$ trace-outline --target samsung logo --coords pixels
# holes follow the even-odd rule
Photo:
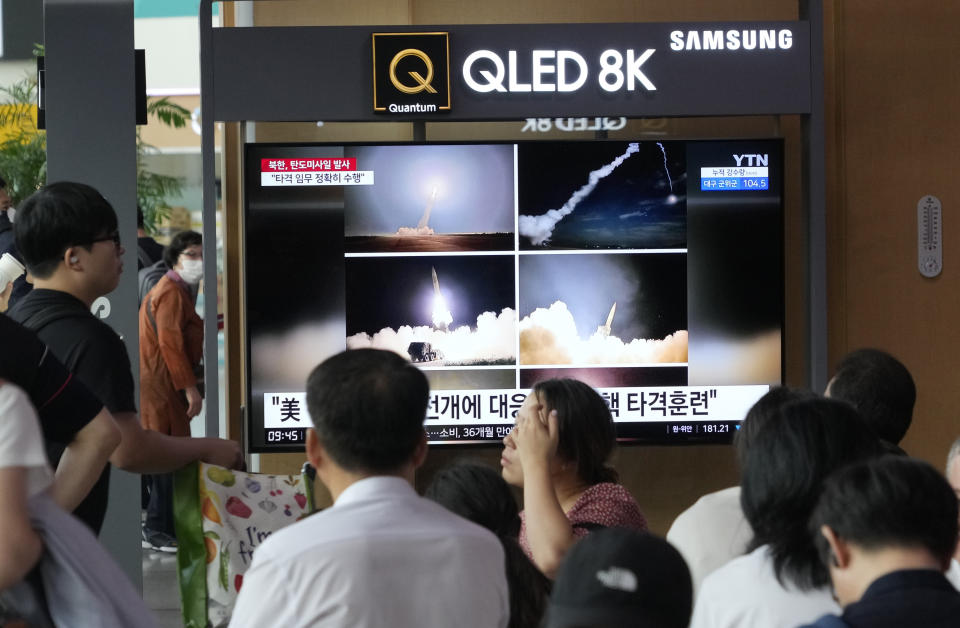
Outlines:
[[[792,31],[788,29],[742,29],[738,30],[690,30],[686,31],[676,30],[670,33],[670,48],[675,51],[704,50],[736,50],[775,49],[786,50],[792,48],[793,38]]]

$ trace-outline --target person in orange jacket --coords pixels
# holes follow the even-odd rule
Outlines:
[[[147,294],[141,307],[139,320],[141,421],[144,428],[175,436],[190,436],[190,419],[201,413],[202,397],[199,389],[204,325],[196,312],[195,297],[202,274],[202,241],[200,233],[185,231],[177,234],[164,251],[164,259],[170,269]],[[172,474],[163,474],[150,477],[150,496],[144,528],[143,547],[166,551],[176,551],[172,506]]]

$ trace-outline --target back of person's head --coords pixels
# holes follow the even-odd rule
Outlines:
[[[426,490],[424,496],[442,505],[451,511],[492,531],[499,537],[517,538],[520,530],[519,510],[510,487],[497,471],[486,465],[470,462],[459,462],[436,473]]]
[[[110,203],[94,188],[86,184],[71,182],[57,182],[45,186],[26,199],[18,209],[15,225],[16,243],[27,268],[33,276],[42,279],[50,277],[58,267],[67,248],[74,246],[82,246],[90,251],[93,241],[108,236],[117,231],[117,217]]]
[[[863,417],[881,439],[895,445],[901,441],[910,426],[916,397],[916,388],[909,370],[898,360],[891,355],[878,349],[867,348],[854,351],[842,359],[834,376],[828,386],[828,397],[848,402],[858,409]]]
[[[137,228],[142,230],[145,226],[145,217],[142,208],[139,204],[136,206],[137,216]]]
[[[789,402],[802,399],[816,398],[816,394],[809,390],[782,386],[772,388],[759,399],[755,403],[748,411],[741,425],[734,438],[734,444],[740,466],[743,467],[746,452],[750,447],[755,435],[770,417],[776,416],[783,405]]]
[[[838,470],[828,478],[810,521],[810,531],[816,540],[824,565],[830,560],[830,548],[820,531],[823,525],[829,526],[838,538],[869,552],[892,548],[924,549],[946,569],[950,563],[958,538],[958,500],[950,486],[935,468],[923,461],[902,456],[888,456],[862,461]]]
[[[429,395],[429,385],[423,373],[394,352],[374,349],[356,349],[342,352],[329,358],[316,367],[307,379],[307,404],[318,438],[327,454],[345,471],[389,474],[398,470],[412,458],[425,435],[423,427]]]
[[[616,471],[606,463],[615,448],[616,436],[613,420],[605,401],[592,387],[581,381],[568,378],[559,378],[540,381],[534,385],[532,391],[545,406],[547,411],[556,410],[558,419],[558,440],[557,454],[563,460],[576,464],[578,478],[591,485],[603,482],[616,482],[617,476]]]
[[[558,572],[548,606],[544,625],[548,628],[600,627],[609,628],[687,628],[692,608],[692,581],[687,565],[677,550],[665,540],[649,534],[621,528],[607,528],[592,533],[575,544],[567,554]]]
[[[829,582],[829,575],[821,563],[807,524],[828,475],[845,464],[881,454],[881,444],[852,405],[832,399],[812,398],[788,402],[757,431],[745,456],[741,474],[741,507],[755,534],[750,549],[768,544],[776,575],[781,584],[788,580],[802,589],[821,587]]]
[[[533,564],[523,552],[517,541],[520,528],[519,511],[510,487],[497,471],[483,464],[467,462],[460,462],[437,473],[426,490],[424,496],[442,505],[452,512],[488,529],[499,538],[504,548],[506,571],[510,600],[510,628],[520,628],[539,625],[550,590],[550,581]]]
[[[163,259],[166,265],[170,268],[175,267],[180,256],[187,248],[194,245],[198,246],[202,245],[202,237],[200,233],[188,230],[179,232],[173,236],[169,245],[163,249]]]

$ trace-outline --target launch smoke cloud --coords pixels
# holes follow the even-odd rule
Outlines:
[[[563,301],[558,300],[548,308],[538,308],[519,322],[520,364],[534,365],[591,364],[625,364],[686,363],[688,356],[688,335],[686,330],[678,330],[661,339],[631,339],[627,341],[602,332],[603,326],[589,338],[581,338],[573,316]]]
[[[408,348],[411,342],[428,342],[441,353],[445,364],[472,364],[515,359],[516,351],[516,312],[511,308],[504,308],[500,313],[484,312],[476,318],[476,326],[462,325],[452,329],[439,329],[435,327],[404,325],[398,328],[384,328],[372,335],[363,332],[347,337],[347,349],[376,348],[390,350],[404,357],[409,357]]]
[[[539,216],[520,215],[518,221],[518,228],[521,235],[528,237],[533,245],[541,245],[549,240],[557,223],[572,212],[583,199],[590,195],[600,181],[611,174],[618,167],[631,155],[639,151],[639,143],[630,143],[625,152],[610,163],[589,173],[588,182],[580,188],[558,209],[552,209]]]

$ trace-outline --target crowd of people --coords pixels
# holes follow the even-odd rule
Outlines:
[[[422,497],[414,490],[414,476],[429,454],[423,424],[430,394],[427,379],[408,359],[387,351],[360,348],[326,358],[306,381],[307,406],[314,426],[306,434],[306,456],[334,505],[274,533],[257,548],[233,612],[232,626],[364,626],[758,628],[914,626],[936,628],[960,625],[959,563],[960,439],[950,450],[944,473],[907,454],[899,445],[911,424],[917,388],[905,366],[888,354],[872,348],[853,352],[840,363],[824,393],[775,386],[750,408],[735,439],[740,485],[704,496],[676,518],[665,539],[650,533],[640,507],[610,464],[616,441],[612,414],[596,390],[575,379],[548,379],[533,386],[504,441],[499,469],[464,460],[437,473]],[[129,356],[118,335],[89,312],[92,302],[118,285],[123,249],[113,208],[95,189],[76,183],[53,183],[30,196],[17,211],[14,248],[32,283],[0,321],[0,618],[20,617],[35,625],[152,626],[155,619],[96,538],[104,519],[110,465],[150,475],[144,547],[175,552],[169,473],[196,459],[232,468],[243,464],[239,445],[226,439],[190,437],[190,419],[201,410],[200,371],[202,328],[194,306],[202,254],[200,235],[184,231],[165,248],[163,277],[147,292],[140,310],[141,396],[136,402]]]

